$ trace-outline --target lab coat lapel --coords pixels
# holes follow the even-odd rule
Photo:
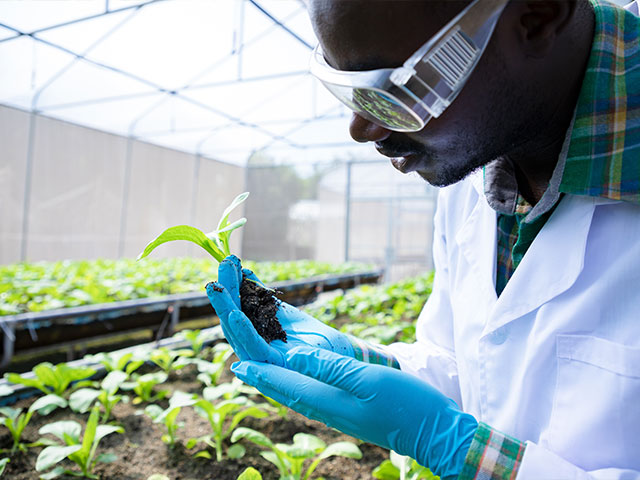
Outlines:
[[[564,292],[572,286],[583,269],[587,240],[597,200],[591,197],[566,195],[535,239],[495,304],[482,335],[489,334],[504,325],[536,309],[545,303]]]
[[[497,299],[495,288],[496,245],[497,226],[496,213],[488,204],[484,196],[482,175],[477,174],[471,179],[478,196],[478,200],[471,213],[456,235],[455,240],[469,268],[467,275],[473,276],[473,281],[464,283],[473,286],[473,291],[465,292],[464,298],[475,299],[469,303],[476,313],[486,316],[493,306]]]

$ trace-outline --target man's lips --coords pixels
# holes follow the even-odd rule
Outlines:
[[[390,158],[393,166],[402,173],[408,173],[416,170],[420,159],[419,154],[413,151],[406,151],[392,150],[384,147],[383,145],[376,143],[376,150],[381,154]]]

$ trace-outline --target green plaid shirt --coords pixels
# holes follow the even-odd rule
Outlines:
[[[498,186],[505,174],[494,179],[493,170],[509,168],[499,163],[507,161],[499,159],[485,168],[485,189],[489,203],[498,213],[496,280],[496,292],[500,295],[529,247],[552,213],[563,193],[594,196],[640,203],[640,50],[638,17],[601,0],[591,0],[596,14],[594,41],[573,121],[558,163],[556,185],[553,181],[545,195],[553,199],[533,209],[519,194],[514,181]],[[491,201],[497,196],[490,192],[497,188],[501,189],[499,199],[509,198],[508,203]]]
[[[519,195],[513,178],[508,178],[509,165],[498,162],[485,168],[485,191],[490,205],[498,204],[498,228],[496,286],[498,294],[502,292],[514,270],[564,194],[595,196],[640,203],[640,17],[600,0],[591,0],[595,11],[596,21],[593,45],[571,128],[568,132],[563,150],[548,189],[541,201],[542,205],[531,206]],[[515,479],[526,444],[507,436],[481,423],[475,435],[459,479]],[[511,189],[511,195],[492,196],[491,188],[501,182]],[[497,198],[502,202],[491,202]]]

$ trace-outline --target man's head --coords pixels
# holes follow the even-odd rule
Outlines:
[[[584,27],[591,18],[587,0],[512,0],[502,14],[492,38],[476,69],[457,98],[439,118],[432,119],[423,130],[413,133],[391,132],[354,114],[350,130],[354,139],[361,142],[373,141],[380,152],[392,158],[395,166],[403,172],[416,171],[431,184],[444,185],[456,182],[477,168],[502,155],[518,155],[523,149],[547,146],[564,136],[576,98],[591,42]],[[332,67],[342,70],[367,70],[398,67],[470,2],[462,0],[310,0],[309,11],[326,59]]]

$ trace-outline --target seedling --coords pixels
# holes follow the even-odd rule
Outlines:
[[[318,437],[304,433],[298,433],[294,435],[292,444],[274,444],[265,434],[249,428],[240,427],[235,430],[231,438],[232,443],[244,438],[260,446],[269,448],[270,450],[261,452],[261,456],[272,463],[278,468],[280,475],[280,480],[307,480],[322,460],[334,456],[341,456],[349,458],[360,459],[362,455],[361,450],[352,442],[337,442],[328,446]],[[305,471],[303,464],[307,459],[313,459]]]
[[[223,458],[223,442],[228,438],[243,419],[250,416],[256,418],[265,418],[269,414],[264,410],[265,404],[258,405],[245,396],[241,395],[242,389],[238,382],[204,388],[203,395],[194,406],[196,412],[209,421],[213,433],[197,438],[190,438],[185,447],[192,448],[202,441],[216,451],[216,460],[220,462]],[[228,449],[227,454],[230,458],[241,458],[245,452],[241,445],[235,445]],[[210,454],[206,449],[195,453],[196,457],[212,458]],[[225,421],[229,417],[230,422],[225,429]]]
[[[209,336],[207,333],[200,330],[183,329],[174,336],[179,339],[183,339],[189,342],[192,350],[195,357],[199,357],[203,349],[204,344],[206,340],[208,340]]]
[[[372,476],[379,480],[436,480],[440,478],[433,474],[431,470],[418,464],[416,461],[407,456],[400,455],[393,451],[390,451],[390,459],[384,461],[372,471]]]
[[[102,364],[107,372],[118,371],[122,371],[129,375],[130,375],[141,366],[144,364],[144,360],[139,359],[134,357],[134,353],[132,352],[121,353],[115,352],[102,352],[97,354],[85,356],[85,359],[91,361],[98,362]]]
[[[218,384],[221,375],[226,365],[226,362],[233,352],[231,347],[227,342],[222,342],[217,344],[212,348],[213,358],[211,362],[200,359],[194,359],[193,362],[196,365],[199,372],[197,379],[203,383],[208,387],[214,386]]]
[[[0,407],[0,423],[9,429],[13,440],[13,444],[10,453],[13,454],[17,450],[26,451],[28,446],[20,441],[23,431],[31,419],[32,415],[37,411],[43,415],[47,415],[52,411],[59,407],[64,409],[67,405],[67,401],[61,397],[53,394],[49,394],[36,400],[30,407],[26,413],[22,413],[22,409],[18,408],[4,407]]]
[[[198,397],[193,394],[189,394],[179,391],[175,391],[169,401],[169,405],[167,409],[163,409],[159,405],[153,404],[146,407],[144,411],[155,423],[164,424],[168,432],[162,435],[161,440],[170,446],[174,446],[177,440],[176,431],[183,425],[176,420],[182,408],[188,406],[192,406],[198,401]]]
[[[164,399],[169,394],[169,390],[161,390],[154,393],[154,387],[159,384],[163,383],[167,380],[168,376],[165,372],[155,372],[142,375],[134,376],[134,381],[123,383],[121,387],[124,390],[133,390],[137,395],[133,400],[132,404],[139,404],[143,402],[151,402]]]
[[[48,362],[43,362],[32,368],[36,378],[26,378],[16,373],[6,373],[5,377],[9,382],[23,385],[35,388],[46,394],[53,393],[61,397],[72,382],[74,382],[86,379],[96,373],[96,370],[91,368],[71,367],[62,362],[55,366]],[[82,382],[78,382],[72,388],[78,388],[86,384]]]
[[[237,196],[225,210],[220,219],[216,230],[206,234],[194,227],[183,225],[169,228],[148,244],[138,257],[138,261],[147,256],[158,246],[167,242],[177,240],[185,240],[193,242],[205,249],[217,262],[221,262],[231,254],[229,242],[231,233],[246,224],[246,218],[242,218],[234,222],[230,222],[229,217],[233,210],[247,199],[250,193],[246,192]],[[286,341],[286,334],[276,317],[278,307],[272,291],[254,281],[244,279],[240,286],[241,307],[243,311],[252,322],[259,334],[269,342],[275,339]]]
[[[98,425],[99,415],[99,406],[94,406],[89,417],[83,437],[80,436],[82,429],[80,424],[74,421],[60,421],[43,426],[39,431],[40,435],[52,434],[64,443],[52,442],[47,439],[41,439],[42,443],[49,444],[39,455],[36,462],[36,471],[41,472],[46,471],[67,457],[81,468],[81,473],[59,466],[45,474],[41,475],[41,479],[49,480],[64,474],[68,474],[93,479],[99,479],[93,472],[96,462],[113,462],[118,458],[113,454],[107,454],[95,455],[100,441],[103,437],[112,433],[124,433],[123,427],[108,425]]]
[[[246,218],[242,218],[234,222],[229,222],[229,217],[232,211],[246,200],[250,193],[246,192],[237,196],[225,210],[220,219],[216,230],[206,234],[200,230],[194,227],[183,225],[172,227],[166,230],[155,239],[149,243],[138,257],[139,260],[147,256],[158,246],[169,241],[180,240],[184,240],[193,242],[205,249],[211,256],[219,262],[231,254],[229,243],[231,233],[235,230],[243,226],[246,222]]]
[[[9,463],[10,459],[8,458],[4,458],[0,459],[0,477],[4,473],[7,463]]]
[[[110,417],[113,407],[121,401],[127,402],[129,397],[117,393],[127,376],[124,371],[116,370],[109,373],[100,384],[101,389],[87,388],[83,388],[76,391],[69,396],[69,405],[72,410],[82,413],[88,412],[95,401],[103,410],[102,422],[107,422]]]
[[[149,355],[149,360],[154,363],[168,375],[173,371],[181,369],[191,363],[188,357],[194,356],[192,350],[188,349],[182,349],[172,350],[165,347],[161,347],[152,351]]]

